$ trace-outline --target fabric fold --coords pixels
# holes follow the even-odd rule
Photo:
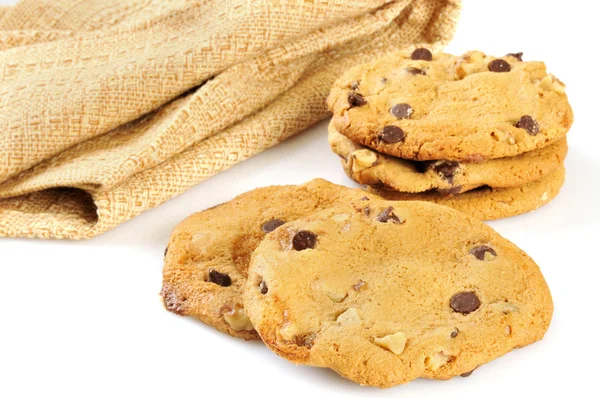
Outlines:
[[[135,0],[106,2],[101,0],[61,1],[24,0],[13,8],[5,9],[0,20],[0,229],[0,235],[11,236],[78,239],[93,237],[180,193],[207,178],[274,145],[328,116],[324,101],[334,79],[346,69],[393,51],[419,45],[438,49],[452,37],[461,2],[440,0],[328,2],[226,1],[182,1]]]

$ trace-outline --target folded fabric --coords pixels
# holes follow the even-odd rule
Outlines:
[[[261,0],[194,1],[184,0],[25,0],[12,7],[0,8],[0,236],[10,236],[77,239],[93,237],[181,193],[205,179],[276,144],[329,116],[324,101],[335,78],[348,68],[396,50],[423,45],[437,50],[451,38],[459,14],[460,0],[352,1],[333,0],[316,2]]]

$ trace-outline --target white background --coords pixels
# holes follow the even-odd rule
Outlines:
[[[455,38],[447,50],[453,54],[476,48],[495,55],[523,51],[525,60],[545,60],[550,71],[565,82],[576,120],[569,135],[566,184],[555,201],[533,213],[489,223],[531,255],[540,266],[550,286],[555,303],[554,320],[544,340],[511,353],[477,369],[470,378],[455,378],[449,381],[420,380],[386,390],[361,387],[338,377],[333,371],[292,365],[274,354],[259,342],[247,342],[229,337],[191,319],[179,317],[164,310],[159,297],[163,251],[173,228],[182,218],[257,187],[275,184],[301,183],[317,177],[352,186],[327,146],[325,123],[215,177],[172,200],[91,241],[76,242],[0,239],[0,397],[35,396],[148,396],[174,397],[223,395],[228,396],[359,396],[498,397],[566,393],[598,397],[597,374],[600,367],[600,331],[597,327],[600,271],[599,227],[600,123],[599,86],[600,64],[596,49],[600,36],[593,1],[486,1],[466,0]]]

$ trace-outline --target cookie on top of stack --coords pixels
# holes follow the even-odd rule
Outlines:
[[[458,56],[431,52],[423,47],[412,52],[391,54],[374,62],[350,69],[335,82],[328,99],[328,106],[334,114],[328,131],[331,149],[342,158],[342,164],[349,177],[362,184],[367,184],[369,190],[390,200],[426,200],[448,205],[483,219],[501,218],[533,210],[547,203],[557,195],[564,180],[564,160],[567,151],[566,134],[572,124],[573,116],[562,82],[547,72],[543,62],[523,62],[521,52],[498,58],[474,51]]]

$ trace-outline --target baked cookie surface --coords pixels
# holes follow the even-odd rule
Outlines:
[[[521,347],[541,339],[549,325],[553,310],[551,295],[538,266],[525,253],[484,224],[453,209],[425,202],[394,202],[372,199],[338,206],[286,224],[266,237],[253,254],[244,301],[249,316],[264,342],[276,353],[294,362],[332,369],[344,377],[364,385],[386,387],[407,382],[419,377],[445,379],[468,372],[516,347]]]
[[[456,195],[450,195],[438,192],[408,193],[370,187],[366,187],[368,191],[389,200],[402,201],[427,201],[451,207],[482,220],[491,220],[514,216],[535,210],[547,204],[557,196],[564,182],[565,176],[565,169],[562,165],[556,170],[537,181],[533,181],[520,186],[504,188],[491,188],[486,186]]]
[[[317,179],[303,185],[277,186],[261,188],[245,193],[228,202],[192,215],[179,224],[171,235],[164,262],[162,295],[166,309],[177,314],[191,316],[230,335],[247,339],[259,339],[243,308],[241,293],[246,279],[248,267],[252,253],[264,237],[286,222],[302,217],[344,201],[348,201],[371,195],[360,189],[352,189]]]
[[[411,161],[378,153],[369,148],[356,144],[341,134],[330,124],[329,129],[329,143],[333,152],[339,155],[342,159],[341,163],[347,175],[356,182],[368,185],[383,186],[390,190],[395,190],[407,193],[419,193],[438,189],[443,193],[451,192],[455,194],[465,192],[483,186],[498,188],[514,187],[538,180],[554,171],[562,165],[567,153],[566,137],[547,147],[518,155],[514,157],[494,159],[482,162],[462,162],[441,160],[435,161]]]
[[[338,131],[353,141],[387,154],[413,160],[460,160],[474,161],[512,156],[545,147],[565,136],[573,120],[573,115],[564,90],[564,84],[548,73],[543,62],[522,62],[520,53],[495,58],[476,51],[457,56],[440,53],[431,54],[425,49],[422,54],[396,53],[367,64],[350,69],[335,82],[328,98],[328,105],[333,114],[333,124]]]

